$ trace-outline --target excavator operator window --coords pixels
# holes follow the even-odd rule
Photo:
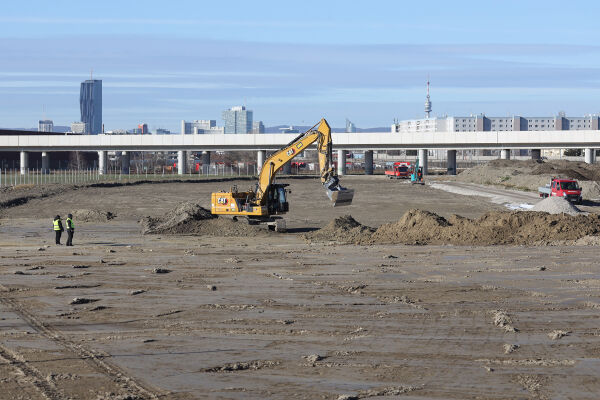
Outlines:
[[[278,195],[280,204],[284,204],[286,201],[286,195],[285,190],[283,187],[279,187],[278,190]]]
[[[278,211],[284,213],[289,211],[289,205],[286,198],[286,191],[284,187],[278,187],[277,189],[278,195],[277,197],[279,202],[278,203]]]

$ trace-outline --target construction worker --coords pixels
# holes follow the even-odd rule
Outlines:
[[[74,225],[72,219],[72,214],[69,213],[66,220],[66,228],[68,236],[67,242],[66,245],[69,246],[73,246],[72,242],[74,231]]]
[[[59,215],[56,215],[53,222],[53,227],[55,234],[56,243],[57,245],[61,245],[60,241],[62,232],[64,230],[63,227],[61,219]]]

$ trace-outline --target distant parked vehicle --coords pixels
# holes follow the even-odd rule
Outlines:
[[[385,171],[385,175],[390,179],[409,179],[411,174],[410,168],[411,164],[410,162],[395,162],[391,169]]]
[[[576,180],[572,179],[562,179],[554,177],[549,184],[538,188],[539,196],[546,198],[551,196],[554,197],[562,197],[571,202],[577,204],[582,204],[582,191]]]

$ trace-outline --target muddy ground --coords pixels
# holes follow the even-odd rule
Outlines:
[[[372,227],[398,220],[408,209],[421,208],[449,218],[453,213],[472,218],[503,208],[481,197],[464,196],[375,177],[348,177],[343,183],[357,190],[353,207],[331,208],[315,179],[290,180],[292,210],[287,218],[291,233],[249,237],[141,235],[139,220],[145,216],[161,217],[182,201],[197,201],[209,208],[209,192],[230,186],[229,182],[150,184],[123,187],[71,188],[0,211],[0,398],[103,399],[147,398],[290,399],[386,398],[427,399],[597,399],[600,388],[600,276],[597,246],[482,246],[342,245],[304,240],[305,234],[346,213]],[[75,247],[53,246],[50,217],[78,209],[109,211],[117,217],[103,221],[76,221]],[[235,182],[243,190],[250,181]]]

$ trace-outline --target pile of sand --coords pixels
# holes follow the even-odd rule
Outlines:
[[[366,226],[359,223],[351,215],[344,215],[333,220],[326,226],[317,231],[310,234],[312,238],[320,238],[327,240],[345,242],[360,242],[362,238],[367,237],[375,231],[375,229]]]
[[[216,218],[209,212],[211,211],[205,209],[198,204],[189,202],[185,202],[180,204],[170,211],[163,217],[154,218],[152,217],[146,217],[141,221],[142,225],[142,233],[145,234],[170,233],[183,233],[182,230],[185,226],[197,221],[201,221]]]
[[[600,236],[595,236],[590,235],[582,237],[576,240],[571,243],[570,244],[578,246],[600,246]]]
[[[524,190],[537,191],[539,186],[543,186],[549,183],[552,177],[556,177],[577,179],[582,189],[582,195],[584,199],[600,199],[600,184],[596,181],[600,181],[600,166],[596,164],[586,164],[582,162],[577,162],[561,160],[554,160],[541,162],[530,160],[525,161],[513,160],[494,160],[463,171],[456,177],[458,181],[481,184],[491,184]]]
[[[85,222],[106,222],[116,217],[116,215],[109,211],[96,209],[80,209],[72,212],[74,221]]]
[[[600,234],[600,216],[580,214],[576,216],[526,211],[514,212],[496,211],[487,213],[476,219],[470,219],[455,215],[446,219],[432,212],[413,209],[406,212],[398,222],[381,225],[377,230],[363,225],[348,216],[335,219],[322,229],[305,235],[308,241],[334,241],[343,243],[366,244],[421,244],[488,245],[511,244],[509,245],[541,245],[563,241],[574,241],[586,236]]]
[[[582,211],[567,200],[561,197],[548,197],[534,205],[531,211],[546,212],[552,214],[560,214],[577,215],[581,213]]]
[[[269,233],[264,227],[249,225],[241,220],[236,222],[228,218],[219,218],[215,216],[208,210],[195,203],[189,202],[185,202],[180,204],[170,211],[163,217],[158,218],[154,217],[146,217],[141,220],[142,230],[142,234],[181,234],[203,236],[249,236],[264,235]]]
[[[532,175],[542,175],[565,176],[582,181],[600,181],[600,168],[593,164],[587,164],[584,162],[561,160],[552,160],[550,161],[541,162],[533,161],[536,165],[531,172]]]

